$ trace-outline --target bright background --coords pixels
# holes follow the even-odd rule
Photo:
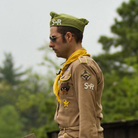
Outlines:
[[[43,53],[37,50],[38,48],[44,45],[49,42],[49,28],[50,14],[49,16],[50,11],[54,11],[58,13],[64,13],[69,14],[75,16],[79,18],[85,18],[89,20],[89,24],[85,28],[84,36],[83,41],[83,46],[92,56],[101,53],[102,51],[101,45],[97,41],[101,35],[111,35],[110,31],[110,27],[114,22],[114,17],[118,17],[116,9],[121,6],[122,1],[128,2],[128,0],[84,0],[67,0],[69,1],[63,0],[26,0],[0,0],[0,66],[4,58],[4,52],[11,52],[14,58],[15,66],[23,65],[24,68],[33,67],[33,70],[38,72],[45,73],[46,69],[44,67],[40,67],[36,65],[42,61]]]

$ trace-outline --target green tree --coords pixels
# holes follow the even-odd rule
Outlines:
[[[22,84],[19,88],[18,86],[18,91],[20,91],[20,95],[19,95],[17,100],[16,103],[17,110],[19,111],[24,125],[24,131],[28,132],[32,130],[35,131],[40,128],[41,129],[45,127],[46,125],[50,127],[52,126],[50,126],[54,120],[52,120],[53,119],[56,106],[56,102],[55,97],[52,91],[51,92],[52,86],[52,84],[49,84],[48,80],[48,75],[44,76],[43,75],[39,75],[35,73],[34,75],[32,74],[28,75],[27,81],[23,83]],[[45,133],[46,130],[43,129],[43,131],[42,135],[45,135],[46,131]],[[49,123],[49,119],[51,119],[51,121],[50,125]]]
[[[42,97],[41,99],[45,98],[44,99],[44,104],[41,105],[39,109],[41,109],[41,111],[42,115],[46,117],[45,124],[38,128],[31,129],[33,130],[31,131],[35,133],[37,137],[44,138],[46,137],[46,133],[49,132],[56,130],[58,130],[58,126],[55,122],[54,120],[54,116],[56,108],[56,98],[53,92],[53,83],[56,76],[56,71],[57,73],[60,67],[61,66],[59,66],[62,61],[61,59],[61,61],[56,58],[55,55],[52,56],[53,53],[46,44],[46,45],[39,48],[39,50],[44,52],[43,60],[40,64],[41,66],[45,66],[47,71],[47,72],[44,78],[41,75],[41,79],[44,85],[43,86],[41,82],[41,87],[38,88],[43,89],[41,92],[44,91],[46,95],[45,96],[47,97]],[[36,82],[38,82],[37,80]],[[43,78],[45,79],[42,79]]]
[[[121,50],[115,55],[116,61],[119,61],[120,63],[129,64],[125,62],[129,59],[130,66],[131,65],[135,64],[133,63],[138,63],[138,50],[137,46],[138,40],[138,16],[137,18],[138,12],[138,1],[131,0],[127,3],[123,2],[121,6],[117,9],[117,13],[118,13],[120,18],[119,19],[115,18],[115,22],[114,25],[111,26],[111,32],[114,34],[113,37],[101,36],[99,40],[99,41],[102,45],[103,49],[107,52],[109,52],[111,48],[116,48],[120,47]]]
[[[5,105],[7,106],[2,106],[4,107],[0,108],[0,137],[3,138],[7,138],[9,137],[13,138],[17,138],[21,137],[21,128],[22,126],[21,121],[20,121],[18,112],[15,110],[14,106],[10,105]]]
[[[20,83],[21,81],[20,79],[26,72],[27,71],[21,72],[18,71],[21,69],[21,66],[17,68],[14,67],[14,65],[13,58],[11,53],[5,53],[5,61],[4,59],[2,67],[0,67],[0,81],[4,80],[8,82],[10,84],[15,85]]]
[[[18,111],[19,116],[22,127],[21,131],[22,133],[22,137],[32,132],[36,134],[36,136],[42,138],[46,137],[46,132],[49,131],[55,130],[57,129],[57,125],[54,121],[54,115],[56,108],[56,103],[55,96],[52,91],[52,85],[53,81],[51,79],[51,74],[45,75],[46,76],[30,73],[32,74],[27,74],[26,82],[25,80],[22,84],[18,84],[18,87],[15,87],[5,82],[4,81],[0,82],[0,108],[2,108],[8,105],[12,106],[15,108],[16,112]],[[4,122],[6,119],[2,121]],[[4,128],[7,129],[9,128]]]
[[[126,120],[137,119],[138,117],[138,96],[138,87],[137,83],[138,79],[138,72],[136,71],[131,77],[127,75],[121,78],[115,73],[117,72],[113,72],[112,75],[106,73],[105,76],[105,86],[102,99],[103,109],[104,116],[104,120],[102,121],[106,122],[118,120]]]
[[[15,87],[9,84],[5,81],[1,81],[0,84],[0,108],[6,105],[11,105],[15,106],[15,104],[19,95],[20,95],[20,92],[17,87]]]
[[[137,112],[138,107],[138,103],[136,99],[138,99],[138,87],[136,83],[137,83],[138,75],[138,46],[137,48],[138,40],[138,16],[137,18],[138,12],[138,1],[131,0],[127,3],[123,2],[121,6],[117,9],[117,13],[118,13],[120,17],[119,19],[115,18],[115,23],[111,27],[111,31],[114,35],[111,37],[105,36],[101,36],[99,40],[99,41],[102,45],[102,47],[104,51],[104,53],[97,56],[93,57],[98,63],[103,71],[105,80],[105,86],[103,94],[102,102],[103,106],[104,120],[102,120],[106,122],[108,121],[121,120],[125,120],[134,119],[138,118],[138,110]],[[111,49],[115,49],[117,48],[121,49],[113,53],[112,54]]]
[[[44,56],[44,60],[43,62],[46,68],[47,72],[44,76],[44,74],[32,73],[31,70],[25,73],[26,77],[25,80],[21,83],[16,83],[16,86],[2,78],[0,82],[0,108],[2,108],[9,105],[14,107],[15,110],[18,111],[20,121],[22,125],[21,133],[22,133],[21,137],[22,137],[30,133],[35,133],[36,137],[43,138],[47,137],[46,136],[46,132],[56,130],[58,129],[58,127],[54,120],[54,115],[56,108],[56,99],[54,94],[53,93],[53,82],[55,78],[58,66],[57,68],[56,62],[55,64],[52,57],[52,60],[49,55],[49,54]],[[47,52],[46,48],[43,48],[43,51]],[[4,68],[4,64],[1,68],[2,69]],[[55,68],[51,67],[54,66]],[[2,122],[5,123],[5,121]],[[10,67],[12,66],[7,66]]]

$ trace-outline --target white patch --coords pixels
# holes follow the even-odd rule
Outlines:
[[[84,89],[88,89],[88,88],[92,90],[94,90],[94,84],[90,83],[89,85],[86,81],[86,83],[84,83]]]
[[[53,24],[52,25],[58,24],[56,25],[61,25],[61,19],[56,19],[58,20],[54,19],[52,20]]]

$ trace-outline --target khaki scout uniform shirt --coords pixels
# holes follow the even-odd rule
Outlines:
[[[87,56],[82,56],[75,61],[73,62],[69,65],[61,78],[61,83],[59,92],[59,96],[61,101],[61,103],[57,102],[57,109],[55,115],[55,121],[59,124],[60,132],[58,137],[61,138],[103,138],[103,132],[102,134],[103,129],[100,125],[100,120],[101,120],[103,116],[101,112],[102,110],[101,102],[101,98],[103,87],[103,77],[102,72],[98,65],[97,64],[91,57]]]

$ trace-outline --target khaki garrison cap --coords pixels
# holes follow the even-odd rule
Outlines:
[[[70,15],[64,14],[58,14],[52,11],[50,13],[51,19],[50,23],[50,27],[55,26],[66,26],[73,27],[81,31],[82,33],[84,30],[85,24],[86,26],[89,22],[89,21],[83,18],[80,18],[80,19]]]

